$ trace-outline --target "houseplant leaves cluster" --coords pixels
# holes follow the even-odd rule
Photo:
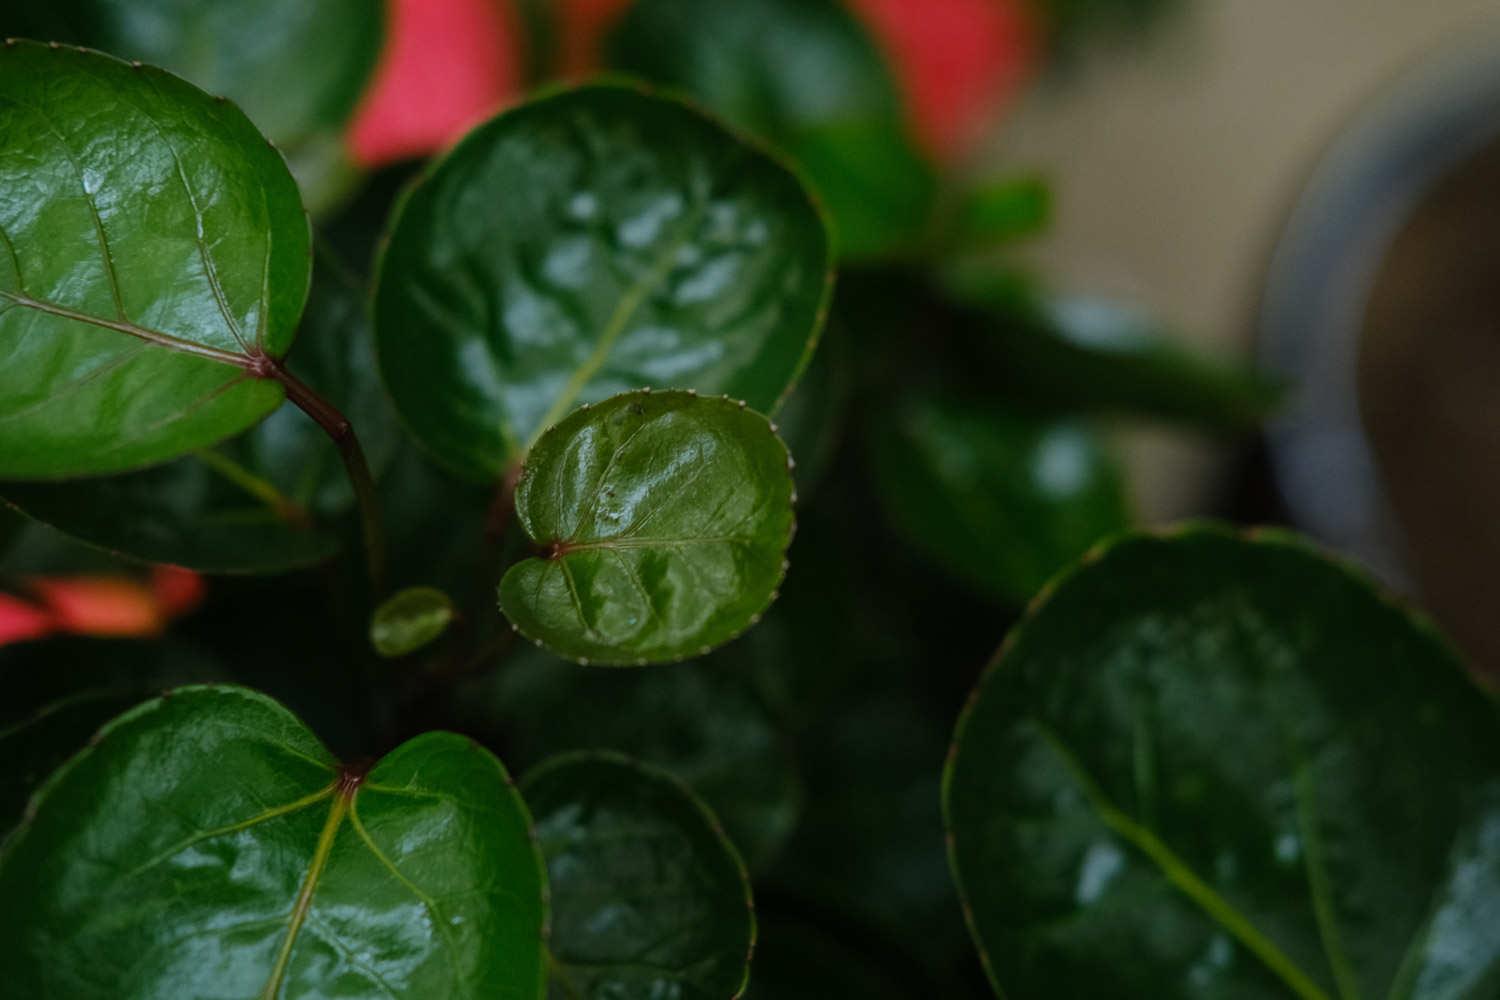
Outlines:
[[[1110,434],[1123,418],[1243,434],[1275,405],[1274,385],[1186,351],[1137,311],[1052,289],[1003,254],[1044,224],[1051,195],[1036,178],[965,178],[925,159],[886,56],[853,8],[835,0],[629,3],[597,44],[609,77],[547,86],[477,125],[431,162],[361,178],[344,156],[342,132],[372,76],[386,22],[374,3],[23,3],[1,16],[0,104],[0,587],[9,607],[42,600],[52,573],[127,573],[162,562],[211,574],[208,603],[162,639],[49,639],[1,648],[0,997],[702,997],[1075,995],[1488,997],[1496,989],[1497,945],[1474,918],[1497,894],[1495,707],[1430,627],[1295,540],[1206,528],[1094,547],[1136,520]],[[944,748],[975,665],[1014,622],[1004,644]],[[526,25],[556,32],[555,6],[528,2]]]

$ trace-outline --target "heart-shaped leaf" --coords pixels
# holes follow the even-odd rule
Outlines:
[[[107,551],[153,562],[164,562],[208,572],[275,572],[316,564],[337,552],[340,540],[327,523],[350,507],[354,500],[341,460],[324,431],[296,407],[285,405],[238,439],[151,469],[81,482],[0,484],[4,500],[34,518]],[[357,428],[373,468],[379,472],[389,463],[396,439],[394,421],[377,376],[359,287],[321,262],[299,333],[297,357],[286,366],[347,415]]]
[[[899,529],[937,560],[993,598],[1013,605],[1026,602],[1048,579],[1104,537],[1125,530],[1131,520],[1122,477],[1104,442],[1084,424],[988,405],[915,397],[900,402],[880,424],[873,438],[874,465],[882,502]]]
[[[374,319],[382,374],[404,422],[435,457],[461,475],[493,481],[522,458],[544,430],[578,405],[645,385],[731,394],[766,412],[776,407],[812,353],[830,286],[829,253],[822,219],[796,177],[771,158],[681,103],[621,85],[595,85],[539,99],[481,125],[409,192],[397,208],[379,270]]]
[[[522,526],[544,553],[512,566],[500,581],[500,608],[521,633],[578,662],[621,665],[672,660],[707,652],[749,627],[772,601],[783,574],[794,524],[787,452],[764,417],[728,399],[700,397],[686,392],[635,392],[578,410],[542,437],[530,454],[516,491],[516,507]]]
[[[690,93],[715,111],[787,152],[807,173],[833,216],[840,257],[867,258],[887,254],[911,242],[928,222],[934,179],[905,132],[899,96],[875,43],[843,4],[832,0],[636,0],[609,40],[609,59],[615,67]]]
[[[1287,537],[1269,533],[1249,539],[1201,527],[1167,538],[1139,537],[1122,541],[1076,570],[1010,634],[959,722],[944,792],[952,869],[971,910],[971,925],[995,987],[1012,995],[1214,998],[1492,997],[1500,983],[1500,939],[1493,916],[1500,889],[1500,735],[1495,702],[1473,687],[1449,648],[1427,625],[1378,595],[1365,581]]]
[[[237,108],[159,70],[80,50],[11,41],[0,51],[0,478],[37,479],[118,472],[170,459],[243,430],[278,406],[284,390],[270,375],[291,344],[310,280],[309,231],[295,184],[282,160]]]
[[[536,818],[537,835],[547,862],[553,923],[551,945],[553,996],[571,997],[700,997],[706,1000],[729,1000],[742,994],[747,982],[756,929],[748,875],[712,814],[679,782],[665,773],[614,754],[582,753],[555,758],[527,774],[521,787]]]
[[[365,772],[339,765],[299,720],[269,698],[236,687],[197,687],[146,703],[110,724],[44,786],[0,854],[0,960],[15,996],[121,1000],[172,997],[537,998],[543,990],[544,877],[526,810],[497,759],[469,740],[433,732],[404,743]]]
[[[19,0],[21,10],[0,18],[4,34],[84,44],[127,60],[140,60],[176,73],[204,90],[236,101],[261,131],[286,150],[310,205],[325,200],[317,195],[338,189],[337,179],[350,168],[342,161],[340,135],[375,67],[381,46],[385,17],[383,0],[27,0]]]

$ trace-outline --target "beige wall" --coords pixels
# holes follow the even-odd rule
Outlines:
[[[1403,70],[1433,52],[1480,29],[1500,29],[1498,0],[1188,0],[1186,13],[1140,46],[1098,52],[1069,81],[1033,92],[995,137],[988,163],[1043,170],[1055,183],[1058,210],[1053,231],[1033,252],[1049,273],[1068,285],[1141,301],[1211,351],[1248,355],[1262,274],[1279,228],[1319,152],[1356,110]],[[1134,432],[1125,437],[1138,499],[1147,516],[1160,520],[1191,512],[1211,495],[1218,450],[1158,432]]]

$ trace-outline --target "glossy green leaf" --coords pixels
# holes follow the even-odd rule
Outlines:
[[[289,349],[310,281],[309,232],[295,183],[282,160],[239,110],[161,71],[85,51],[15,41],[0,47],[0,354],[0,477],[38,479],[118,472],[170,459],[244,430],[275,408],[284,394],[278,381],[260,376]]]
[[[1045,406],[1141,415],[1216,428],[1251,429],[1272,412],[1282,396],[1278,383],[1252,370],[1205,357],[1183,346],[1161,323],[1137,309],[1097,298],[1047,293],[1025,275],[962,266],[945,275],[945,289],[952,297],[979,310],[988,348],[998,362],[1003,389],[1012,396],[1029,398]]]
[[[724,662],[731,649],[698,662],[660,669],[617,671],[576,666],[533,647],[508,654],[502,666],[478,686],[458,692],[455,699],[466,729],[480,725],[504,739],[511,765],[521,770],[556,754],[580,750],[612,750],[666,770],[688,784],[716,814],[753,871],[766,868],[795,829],[802,807],[802,791],[789,740],[755,688],[756,677],[739,662]],[[760,628],[745,640],[752,643]]]
[[[405,656],[428,645],[444,633],[455,617],[456,611],[447,593],[431,587],[411,587],[396,593],[381,604],[373,615],[370,628],[371,643],[379,655],[390,658]]]
[[[1197,528],[1170,536],[1125,539],[1074,571],[1012,631],[959,722],[944,786],[951,862],[994,985],[1008,995],[1191,998],[1488,998],[1500,988],[1500,937],[1494,933],[1500,876],[1500,716],[1431,627],[1379,595],[1366,581],[1278,532],[1242,537],[1223,529]]]
[[[310,206],[326,203],[338,185],[329,185],[349,169],[342,153],[341,134],[375,68],[383,38],[385,12],[383,0],[13,0],[14,11],[0,16],[0,34],[76,43],[167,69],[208,92],[235,100],[260,130],[287,151]]]
[[[896,526],[920,548],[988,596],[1012,604],[1024,603],[1052,576],[1102,538],[1128,528],[1131,518],[1121,474],[1105,443],[1086,425],[989,405],[916,397],[900,402],[878,428],[873,443],[874,466],[882,502]]]
[[[463,737],[433,732],[406,742],[365,772],[339,765],[301,722],[272,700],[238,687],[183,688],[118,718],[44,786],[0,854],[0,960],[15,996],[159,1000],[164,997],[537,998],[543,990],[544,875],[524,806],[495,757]]]
[[[342,462],[324,430],[289,403],[239,438],[176,461],[137,472],[70,483],[0,483],[0,497],[30,516],[107,551],[149,561],[170,563],[208,572],[276,572],[320,563],[338,551],[340,540],[330,522],[355,502]],[[390,462],[397,432],[376,373],[360,287],[321,261],[300,331],[297,354],[287,367],[347,415],[356,427],[371,466],[378,473]]]
[[[722,1000],[740,996],[747,982],[756,929],[748,875],[713,815],[679,781],[662,772],[614,754],[582,753],[558,757],[527,774],[521,786],[535,817],[538,838],[547,863],[552,913],[552,996],[557,997],[687,997]]]
[[[768,413],[786,393],[812,353],[830,286],[829,253],[822,219],[796,177],[763,153],[683,104],[622,85],[594,85],[540,98],[479,127],[410,190],[398,206],[379,268],[375,320],[382,375],[406,424],[433,455],[459,474],[494,481],[523,457],[543,431],[579,405],[643,386],[729,393]]]
[[[898,93],[873,40],[845,6],[836,0],[637,0],[609,40],[609,60],[614,67],[686,91],[729,120],[776,145],[805,170],[833,216],[841,257],[864,258],[886,255],[911,243],[927,225],[934,187],[932,175],[906,134]]]
[[[530,454],[516,491],[516,507],[522,527],[542,552],[509,568],[500,585],[500,608],[522,634],[577,662],[619,665],[675,660],[707,652],[749,628],[771,602],[785,571],[785,554],[793,532],[793,490],[786,451],[764,417],[728,399],[701,397],[685,392],[635,392],[577,411],[542,437]]]

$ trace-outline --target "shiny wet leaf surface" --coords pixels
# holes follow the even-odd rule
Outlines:
[[[307,292],[310,271],[308,227],[296,186],[284,163],[239,110],[159,70],[69,48],[17,42],[0,47],[0,410],[0,477],[34,479],[119,472],[176,457],[245,429],[276,407],[283,395],[278,383],[250,375],[261,359],[279,359],[289,350]]]
[[[579,405],[643,386],[729,394],[765,412],[774,408],[810,358],[830,283],[828,239],[820,215],[795,176],[770,157],[687,105],[623,85],[594,85],[545,96],[480,126],[412,188],[396,210],[377,280],[375,323],[382,375],[412,434],[445,466],[472,479],[495,480],[522,458],[544,430]]]
[[[1011,634],[959,724],[944,786],[951,862],[994,985],[1010,995],[1194,998],[1492,997],[1500,981],[1500,942],[1493,917],[1500,890],[1500,732],[1494,700],[1476,688],[1434,630],[1381,597],[1365,581],[1286,536],[1268,532],[1248,539],[1214,527],[1122,541],[1066,578]]]
[[[733,401],[678,392],[636,392],[576,412],[543,437],[529,457],[515,496],[520,522],[541,553],[509,568],[500,585],[500,608],[522,634],[576,661],[626,665],[679,659],[711,650],[751,626],[775,597],[793,527],[793,491],[786,450],[764,417]]]
[[[430,733],[405,743],[362,774],[339,765],[299,720],[269,698],[239,687],[195,687],[146,703],[111,724],[45,785],[0,854],[0,955],[10,996],[156,1000],[163,997],[536,998],[541,994],[544,875],[525,809],[498,760],[474,743],[452,734]]]

